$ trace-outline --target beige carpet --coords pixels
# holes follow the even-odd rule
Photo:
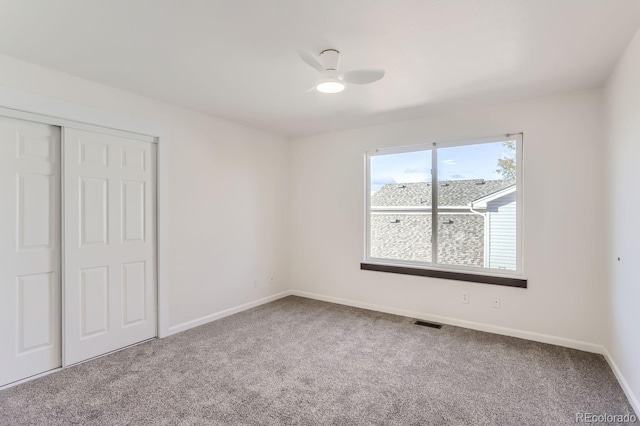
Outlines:
[[[294,297],[289,297],[164,339],[148,342],[0,392],[0,425],[289,425],[546,425],[575,424],[576,412],[624,414],[633,412],[609,367],[601,355],[447,326],[439,330],[414,325],[412,319]]]

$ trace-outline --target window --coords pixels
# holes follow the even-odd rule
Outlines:
[[[518,134],[495,138],[376,150],[367,154],[367,213],[366,252],[363,268],[391,272],[407,273],[525,287],[527,282],[522,279],[521,221],[522,213],[521,169],[522,135]]]

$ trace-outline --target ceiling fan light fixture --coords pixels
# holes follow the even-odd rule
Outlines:
[[[345,84],[341,81],[337,79],[328,79],[321,82],[316,85],[316,91],[323,93],[332,94],[342,92],[345,88]]]
[[[338,71],[340,59],[340,52],[336,49],[326,49],[319,53],[319,58],[305,50],[298,49],[298,54],[301,60],[321,74],[321,81],[314,86],[315,90],[321,93],[333,94],[342,92],[348,84],[363,85],[375,82],[383,78],[385,73],[384,69],[372,68],[365,68],[352,70],[345,73],[339,74]],[[318,59],[322,59],[321,63]]]

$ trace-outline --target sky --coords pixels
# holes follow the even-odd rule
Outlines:
[[[489,180],[502,178],[496,171],[498,164],[498,160],[506,152],[502,142],[460,146],[445,148],[438,148],[438,180],[482,179]],[[372,194],[386,184],[397,183],[431,182],[431,151],[415,151],[413,152],[373,156],[371,158],[371,188]]]

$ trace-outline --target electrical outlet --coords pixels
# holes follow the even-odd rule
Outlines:
[[[492,304],[493,308],[500,309],[501,305],[501,301],[499,297],[494,297],[492,300]]]
[[[469,303],[469,293],[465,291],[465,292],[462,293],[462,303],[467,304]]]

